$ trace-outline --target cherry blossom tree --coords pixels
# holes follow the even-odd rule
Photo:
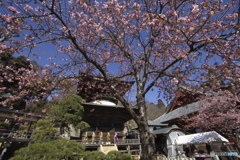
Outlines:
[[[185,128],[187,129],[200,128],[204,130],[205,131],[211,131],[213,130],[231,139],[234,143],[239,153],[240,149],[240,138],[239,140],[240,132],[240,102],[239,95],[235,95],[230,92],[226,92],[220,91],[214,95],[208,96],[203,99],[199,104],[199,111],[198,113],[194,115],[188,115],[181,119],[185,122]]]
[[[45,73],[46,70],[37,71],[31,63],[26,57],[18,57],[12,59],[21,59],[20,62],[17,61],[9,64],[9,65],[2,63],[4,61],[1,61],[0,65],[1,65],[0,73],[1,77],[0,90],[1,99],[0,100],[2,105],[11,109],[24,109],[26,105],[18,106],[19,100],[22,102],[26,102],[28,103],[35,100],[39,100],[48,97],[48,96],[51,92],[51,91],[55,86],[54,76]],[[3,95],[9,95],[10,98],[1,98],[5,96]],[[8,58],[7,62],[11,61],[12,58]],[[1,60],[3,60],[3,57],[1,52]],[[20,64],[23,63],[24,61],[24,64]]]
[[[30,50],[41,43],[50,43],[58,47],[58,57],[62,58],[62,63],[52,63],[55,73],[61,73],[61,77],[77,78],[79,73],[87,73],[91,75],[101,76],[116,99],[120,101],[130,114],[138,126],[140,134],[142,149],[141,159],[154,159],[155,146],[154,138],[148,128],[145,98],[147,93],[156,87],[162,94],[167,93],[164,97],[169,100],[174,92],[176,85],[179,81],[191,82],[196,85],[208,81],[213,87],[223,79],[231,78],[235,81],[239,82],[239,30],[239,16],[238,1],[232,0],[225,2],[218,0],[140,0],[136,1],[114,0],[47,0],[22,0],[17,2],[9,0],[0,3],[2,12],[0,16],[1,30],[1,39],[4,43],[0,45],[0,50],[9,49],[19,52],[24,52],[26,48]],[[137,111],[133,110],[127,98],[121,95],[111,82],[112,79],[130,81],[135,81],[135,93]],[[212,70],[225,73],[220,76],[208,73]],[[67,74],[63,77],[63,71]]]

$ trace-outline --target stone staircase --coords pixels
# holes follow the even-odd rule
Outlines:
[[[99,151],[100,151],[106,154],[111,151],[118,151],[117,145],[116,144],[114,145],[105,145],[107,146],[100,145]]]

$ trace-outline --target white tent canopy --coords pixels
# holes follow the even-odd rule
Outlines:
[[[176,143],[177,145],[190,144],[204,143],[215,142],[228,142],[228,140],[216,132],[214,131],[210,132],[206,132],[193,134],[187,135],[178,136],[176,139]]]

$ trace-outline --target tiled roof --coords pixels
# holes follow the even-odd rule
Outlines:
[[[153,130],[152,133],[155,134],[166,134],[170,132],[170,131],[176,129],[174,130],[178,129],[181,130],[177,125],[173,125],[170,127],[162,128],[157,130]]]
[[[228,140],[216,132],[214,131],[210,131],[212,132],[195,133],[195,134],[186,135],[182,135],[178,137],[177,136],[176,142],[178,145],[189,144],[205,143],[216,142],[216,141],[221,142],[228,142]]]
[[[197,101],[199,102],[195,102],[182,107],[176,109],[168,113],[166,113],[154,120],[155,123],[165,123],[171,120],[187,115],[191,113],[192,113],[196,112],[200,110],[200,106],[199,106],[201,101]]]
[[[155,122],[148,120],[148,126],[152,126],[159,127],[167,126],[168,124],[155,123]]]

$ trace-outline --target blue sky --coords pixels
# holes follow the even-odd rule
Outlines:
[[[48,58],[53,56],[57,54],[56,51],[58,48],[54,46],[50,43],[45,43],[47,44],[43,44],[33,49],[32,52],[38,54],[41,59],[37,59],[36,57],[30,55],[30,57],[28,57],[32,60],[36,60],[37,61],[39,65],[44,66],[47,64],[54,63],[61,63],[61,59],[64,58],[68,58],[63,55],[65,54],[61,54],[54,59],[50,61],[47,60]],[[153,91],[149,91],[149,92],[146,96],[146,100],[155,103],[157,103],[159,95],[158,89],[157,88],[153,88]],[[114,71],[114,69],[117,69],[117,66],[114,67],[110,66],[112,67],[112,71]],[[134,99],[134,96],[136,95],[133,94],[131,99]],[[76,72],[78,72],[77,70]],[[167,103],[166,101],[165,103]]]
[[[49,60],[48,59],[48,58],[58,54],[56,51],[59,48],[55,46],[54,46],[50,43],[44,43],[46,44],[42,44],[33,49],[32,52],[37,54],[38,56],[39,54],[39,58],[30,54],[29,53],[29,58],[30,60],[34,60],[38,62],[38,64],[44,67],[45,65],[49,65],[52,63],[61,63],[61,59],[64,58],[68,58],[63,56],[65,55],[61,54],[57,57],[55,59]],[[158,103],[158,99],[162,99],[163,98],[159,97],[159,92],[157,88],[155,87],[147,93],[146,98],[147,101],[150,102],[157,104]],[[130,93],[128,97],[130,100],[134,100],[135,99],[135,95],[134,92],[131,95]],[[114,68],[115,70],[117,66],[113,66],[115,67],[110,67],[113,69],[111,69],[114,73]],[[165,104],[170,103],[164,101]],[[27,53],[23,54],[24,55],[26,56]]]

